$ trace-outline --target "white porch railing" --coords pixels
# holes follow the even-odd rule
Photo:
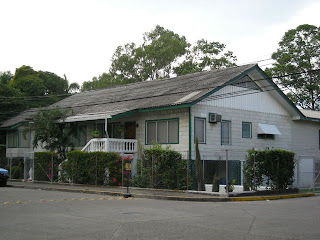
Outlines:
[[[136,153],[137,151],[137,144],[138,140],[128,139],[105,138],[104,138],[93,138],[86,144],[82,150],[82,151],[91,152],[99,151],[106,152],[110,152],[129,153]]]

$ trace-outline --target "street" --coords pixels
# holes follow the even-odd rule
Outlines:
[[[25,189],[8,187],[0,189],[0,240],[70,239],[208,239],[320,239],[320,230],[319,226],[320,218],[320,196],[314,197],[268,201],[240,202],[191,202],[144,199],[140,198],[134,199],[124,199],[120,197],[95,195],[91,194],[74,193]]]

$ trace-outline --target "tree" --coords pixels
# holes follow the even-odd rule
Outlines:
[[[225,67],[235,66],[236,58],[231,51],[225,51],[225,45],[218,42],[209,42],[203,39],[199,40],[195,46],[191,46],[187,41],[185,37],[171,31],[158,25],[150,32],[146,32],[143,36],[143,44],[138,46],[134,43],[128,43],[122,46],[118,46],[113,54],[111,66],[108,73],[104,73],[98,77],[94,77],[91,81],[84,82],[81,89],[82,91],[103,88],[122,84],[168,78],[173,76],[208,70],[219,69]]]
[[[320,105],[320,76],[319,72],[320,62],[320,28],[312,25],[305,24],[299,26],[295,29],[291,29],[285,33],[282,39],[279,43],[279,48],[272,54],[272,58],[276,61],[272,68],[265,70],[271,76],[281,76],[275,81],[281,86],[286,87],[289,91],[287,95],[295,104],[303,108],[315,110],[319,109]]]
[[[113,78],[110,74],[106,73],[104,73],[98,77],[93,77],[91,81],[87,81],[83,82],[81,89],[81,91],[85,91],[97,89],[105,88],[117,85],[119,85],[122,83],[119,81],[117,82],[115,78]]]
[[[234,53],[230,51],[224,52],[226,45],[218,42],[209,42],[206,40],[202,39],[198,41],[196,45],[189,48],[185,60],[178,66],[174,68],[174,72],[178,75],[183,75],[191,73],[203,71],[208,70],[220,69],[222,68],[236,66],[235,62],[236,62],[237,58],[232,54]]]
[[[8,84],[12,78],[13,76],[11,72],[10,71],[6,71],[4,72],[0,72],[0,83],[3,84]]]
[[[33,116],[33,123],[29,124],[29,126],[26,131],[34,132],[33,145],[34,148],[39,145],[43,148],[48,150],[57,152],[62,158],[66,158],[67,147],[69,146],[68,141],[69,143],[69,138],[73,133],[73,131],[69,124],[64,122],[65,117],[66,118],[68,111],[66,110],[63,111],[57,108],[50,110],[42,110]]]
[[[174,32],[157,25],[153,31],[145,33],[143,37],[144,42],[141,46],[137,47],[134,43],[126,44],[117,48],[112,58],[112,62],[110,72],[113,77],[119,81],[124,83],[133,82],[137,82],[169,77],[173,70],[173,64],[177,59],[185,54],[189,45],[184,36],[180,36]]]

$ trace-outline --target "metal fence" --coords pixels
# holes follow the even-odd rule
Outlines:
[[[299,156],[296,161],[296,170],[294,186],[305,191],[316,192],[320,192],[320,158],[319,158],[315,156]]]

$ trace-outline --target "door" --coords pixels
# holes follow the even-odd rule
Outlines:
[[[125,139],[136,139],[136,122],[125,122]]]

